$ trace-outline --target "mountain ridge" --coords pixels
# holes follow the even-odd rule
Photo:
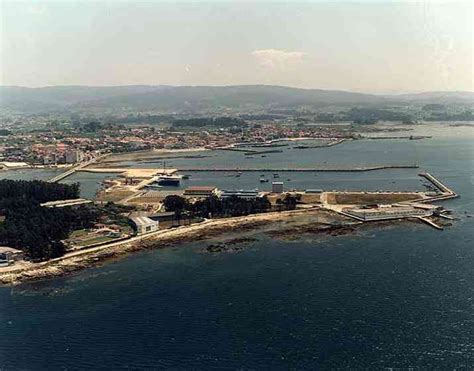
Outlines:
[[[28,87],[5,85],[0,85],[0,108],[9,109],[32,113],[62,110],[101,110],[110,109],[136,111],[152,110],[165,112],[184,111],[194,111],[218,109],[256,109],[334,106],[350,106],[415,102],[438,103],[451,103],[455,102],[470,103],[474,101],[474,92],[457,91],[453,92],[427,92],[407,94],[374,94],[337,90],[298,88],[276,85],[256,85],[199,86],[139,85],[99,86],[71,85],[36,87]]]

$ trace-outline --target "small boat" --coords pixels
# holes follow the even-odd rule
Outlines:
[[[190,178],[190,175],[184,174],[186,175],[182,175],[182,179],[186,180]]]
[[[263,176],[261,176],[260,179],[260,183],[266,183],[270,181]]]
[[[279,174],[275,173],[274,175],[273,173],[273,178],[279,178]]]

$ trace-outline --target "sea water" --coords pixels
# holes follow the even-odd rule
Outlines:
[[[425,225],[406,222],[380,227],[366,228],[355,234],[334,237],[307,235],[292,241],[273,238],[259,231],[247,232],[256,240],[245,245],[240,252],[210,254],[201,251],[212,241],[200,241],[163,249],[141,252],[63,278],[0,288],[0,369],[113,369],[122,368],[235,369],[333,369],[341,368],[364,369],[411,368],[418,369],[472,369],[474,361],[474,238],[473,149],[474,130],[470,128],[446,128],[437,129],[434,138],[417,141],[396,141],[396,146],[411,148],[412,152],[392,161],[410,161],[413,151],[417,152],[419,164],[460,194],[460,198],[442,203],[460,219],[441,232]],[[321,188],[351,188],[375,182],[374,189],[402,185],[421,188],[413,170],[395,170],[360,174],[317,174]],[[377,163],[372,146],[383,152],[382,141],[349,143],[354,158],[366,159],[361,164]],[[349,149],[343,144],[322,151],[344,152]]]

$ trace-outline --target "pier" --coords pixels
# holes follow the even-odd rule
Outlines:
[[[409,169],[418,168],[418,165],[383,165],[379,166],[364,167],[346,168],[186,168],[180,169],[181,171],[204,172],[275,172],[273,173],[282,172],[361,172],[381,170],[396,169]]]
[[[427,198],[423,200],[419,201],[420,202],[429,202],[445,200],[459,197],[460,196],[428,172],[424,172],[419,174],[419,176],[423,177],[432,183],[441,193],[440,195]]]
[[[323,148],[328,148],[342,143],[345,142],[346,139],[336,139],[338,140],[334,140],[326,144],[320,145],[299,145],[292,147],[295,149],[304,149]]]
[[[65,172],[58,175],[49,180],[50,183],[54,183],[64,179],[75,173],[76,170],[78,170],[74,167]]]
[[[445,193],[455,194],[455,192],[453,191],[436,178],[434,176],[427,172],[423,172],[425,173],[420,173],[419,176],[423,177],[428,180],[436,187],[442,192]]]
[[[81,169],[94,163],[98,160],[98,158],[94,158],[90,160],[79,164],[60,174],[50,179],[48,182],[53,183],[58,182],[70,176]]]

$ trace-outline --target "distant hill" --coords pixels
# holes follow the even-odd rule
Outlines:
[[[0,86],[0,108],[6,108],[29,112],[44,111],[50,111],[68,109],[74,109],[75,106],[90,102],[118,97],[126,97],[138,94],[150,93],[165,88],[161,86],[128,86],[106,87],[70,86],[56,86],[36,88],[32,88],[13,86]]]
[[[367,104],[382,101],[386,98],[373,95],[340,91],[288,88],[289,87],[256,85],[254,86],[228,86],[224,87],[190,86],[177,87],[167,86],[135,86],[101,87],[66,86],[35,88],[4,86],[0,87],[0,107],[29,112],[68,110],[85,110],[120,109],[141,111],[146,110],[153,110],[167,112],[193,111],[232,108],[230,109],[261,108],[293,108],[302,106]]]
[[[229,109],[233,110],[292,109],[302,107],[346,106],[368,106],[389,103],[417,101],[435,102],[472,101],[474,93],[455,92],[451,93],[429,93],[406,95],[375,95],[340,91],[313,89],[301,89],[278,86],[256,85],[214,87],[206,86],[154,86],[139,85],[133,86],[99,87],[73,86],[64,86],[32,88],[9,86],[0,86],[0,108],[32,113],[63,111],[157,111],[166,113],[175,112],[197,112]]]
[[[452,103],[474,103],[474,92],[455,91],[451,92],[427,92],[415,94],[407,94],[395,95],[389,96],[393,99],[404,101],[416,102],[431,103],[445,104]]]

